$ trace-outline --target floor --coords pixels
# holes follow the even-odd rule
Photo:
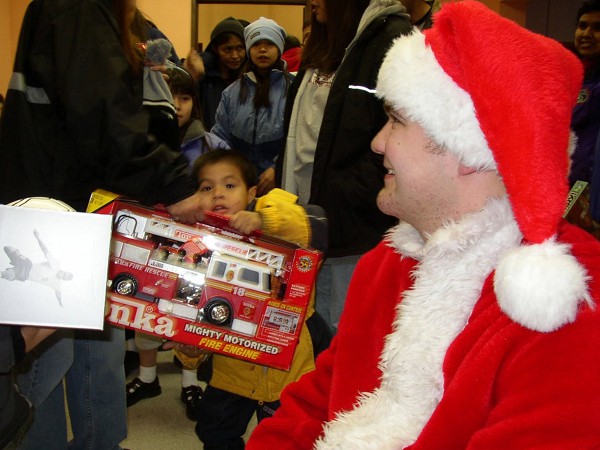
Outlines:
[[[185,415],[185,407],[180,399],[181,387],[181,371],[173,362],[173,355],[171,351],[165,351],[158,354],[158,365],[157,370],[163,394],[153,398],[142,400],[128,409],[128,438],[120,444],[124,448],[134,450],[163,450],[167,449],[188,450],[196,450],[204,448],[194,432],[195,422],[190,421]],[[248,429],[246,438],[255,426],[255,421],[252,421]],[[130,378],[135,377],[135,372]]]

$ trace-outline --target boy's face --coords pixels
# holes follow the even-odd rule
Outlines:
[[[253,201],[256,195],[256,186],[248,188],[243,179],[240,169],[236,166],[226,161],[221,161],[216,163],[204,166],[198,175],[200,200],[201,206],[203,211],[212,211],[226,215],[232,215],[240,211],[245,210],[248,204]]]

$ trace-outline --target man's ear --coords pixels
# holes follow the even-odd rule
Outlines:
[[[469,175],[477,171],[475,168],[469,167],[461,163],[459,163],[458,172],[459,176],[464,176]]]
[[[248,203],[252,202],[256,197],[257,190],[257,186],[253,186],[248,189]]]

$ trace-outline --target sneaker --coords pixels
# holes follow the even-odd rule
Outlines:
[[[154,381],[150,383],[143,382],[138,378],[136,378],[126,385],[127,407],[131,406],[143,399],[155,397],[161,394],[161,389],[158,377],[156,377]]]
[[[198,386],[192,386],[194,385],[182,388],[181,395],[181,400],[185,403],[186,407],[186,414],[189,419],[193,421],[197,421],[196,409],[198,402],[202,395],[202,389]]]

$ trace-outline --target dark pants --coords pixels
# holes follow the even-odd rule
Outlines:
[[[198,405],[197,414],[198,419],[195,430],[197,435],[203,443],[205,450],[242,450],[245,446],[242,436],[243,436],[254,413],[256,413],[258,421],[271,416],[279,406],[279,401],[264,403],[224,391],[208,385]]]

